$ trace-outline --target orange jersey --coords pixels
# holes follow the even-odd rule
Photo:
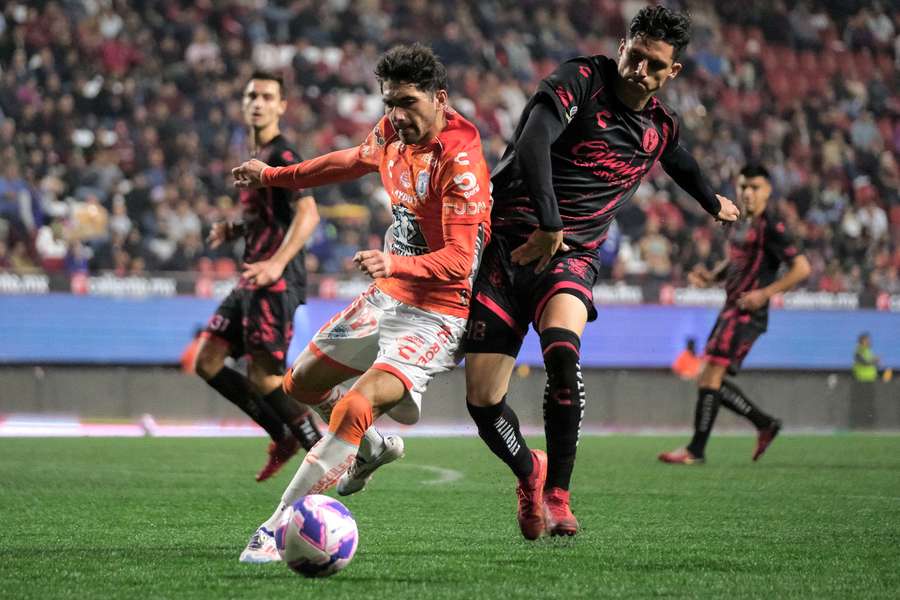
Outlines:
[[[402,143],[387,118],[382,118],[364,142],[356,148],[335,152],[288,167],[269,167],[262,172],[262,183],[267,186],[300,188],[346,181],[377,170],[391,199],[393,222],[390,232],[391,277],[377,279],[376,284],[383,292],[406,304],[455,316],[467,317],[472,284],[482,252],[489,238],[491,201],[489,173],[483,157],[480,138],[476,127],[449,108],[445,113],[448,125],[427,144],[411,146]]]

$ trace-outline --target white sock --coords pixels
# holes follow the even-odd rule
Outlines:
[[[283,493],[282,503],[289,506],[305,495],[314,494],[321,494],[335,484],[342,474],[349,468],[356,456],[358,447],[328,432],[306,455],[294,477]]]
[[[381,454],[387,448],[383,436],[373,425],[367,429],[359,447],[358,454],[362,461],[368,462]]]

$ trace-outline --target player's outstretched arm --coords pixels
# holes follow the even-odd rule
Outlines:
[[[272,167],[255,159],[246,162],[232,170],[237,188],[279,187],[293,189],[309,188],[352,180],[371,172],[377,171],[377,164],[372,161],[361,160],[359,147],[333,152],[292,165],[281,167]]]
[[[297,202],[297,209],[290,225],[277,251],[268,259],[254,263],[244,263],[243,277],[258,286],[268,286],[279,280],[289,262],[304,246],[314,231],[320,220],[315,201],[312,196],[303,196]]]
[[[678,185],[692,196],[703,207],[705,211],[722,221],[728,222],[735,221],[740,215],[740,211],[731,200],[723,196],[715,194],[709,185],[703,177],[698,164],[694,157],[678,144],[675,148],[666,151],[661,159],[661,163],[665,171]]]
[[[795,256],[788,271],[781,277],[765,287],[746,292],[739,297],[737,304],[740,309],[751,311],[756,310],[764,306],[773,295],[790,290],[803,281],[809,276],[811,268],[807,258],[803,254]]]

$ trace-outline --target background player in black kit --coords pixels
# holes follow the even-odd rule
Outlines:
[[[755,406],[734,383],[724,378],[726,374],[735,375],[756,339],[767,330],[769,300],[773,295],[789,290],[808,277],[810,270],[809,262],[798,250],[791,235],[771,209],[767,209],[772,190],[768,171],[762,166],[748,165],[741,171],[737,181],[737,196],[743,207],[744,219],[729,230],[728,257],[711,272],[702,266],[696,267],[688,277],[693,285],[705,287],[721,280],[725,280],[726,300],[710,335],[706,348],[707,362],[698,380],[698,398],[695,411],[694,436],[687,447],[658,455],[661,461],[673,464],[703,464],[705,450],[720,404],[749,419],[758,428],[757,443],[751,459],[757,460],[779,432],[781,423]],[[782,277],[776,277],[782,263],[790,266]]]
[[[656,162],[709,213],[727,222],[737,219],[738,210],[729,199],[716,195],[705,181],[694,158],[679,145],[679,123],[674,114],[653,96],[682,70],[677,57],[689,42],[690,18],[662,7],[645,7],[631,20],[628,39],[620,41],[618,61],[603,56],[579,57],[564,63],[542,83],[523,113],[514,138],[492,176],[494,205],[492,220],[494,234],[483,259],[473,294],[466,344],[467,405],[483,440],[518,476],[519,525],[525,538],[533,540],[546,531],[553,535],[575,535],[579,525],[569,507],[569,490],[585,397],[580,367],[580,337],[586,322],[597,318],[591,293],[598,270],[597,251],[618,209],[633,196],[640,182]],[[544,415],[547,452],[529,450],[520,432],[517,417],[505,401],[510,376],[529,323],[538,331],[548,376],[545,392]]]
[[[264,188],[256,190],[242,190],[240,197],[243,215],[243,223],[215,223],[208,240],[213,247],[241,235],[245,242],[243,270],[239,282],[209,321],[198,351],[195,370],[203,379],[257,422],[271,437],[268,461],[256,478],[262,481],[272,476],[302,446],[308,451],[321,437],[307,409],[285,394],[281,386],[285,365],[285,355],[292,337],[294,312],[306,299],[306,278],[303,247],[319,221],[314,199],[309,194],[296,199],[295,192],[282,188]],[[280,133],[279,119],[286,109],[282,79],[271,74],[255,72],[245,88],[242,103],[244,119],[250,130],[254,154],[268,164],[282,166],[299,162],[300,158]],[[224,364],[227,356],[239,357],[249,353],[248,378]]]

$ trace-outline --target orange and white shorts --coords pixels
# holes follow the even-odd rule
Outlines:
[[[401,424],[412,424],[418,421],[421,413],[421,400],[429,382],[436,374],[450,370],[461,360],[460,343],[464,336],[466,319],[443,314],[405,304],[382,292],[373,284],[345,309],[334,317],[316,333],[309,345],[309,350],[339,368],[344,368],[350,376],[361,374],[372,367],[393,374],[402,381],[407,391],[402,401],[386,413]]]

